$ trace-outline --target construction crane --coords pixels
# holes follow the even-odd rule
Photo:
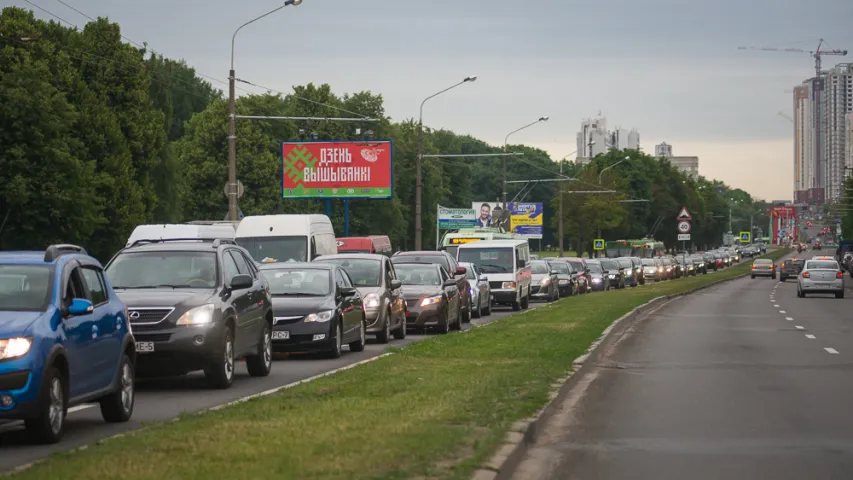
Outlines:
[[[780,111],[776,114],[786,119],[792,123],[795,123],[795,121],[793,118],[781,111]]]
[[[753,50],[798,53],[809,53],[815,60],[815,78],[820,78],[822,71],[821,67],[822,63],[822,57],[826,55],[833,55],[846,56],[848,52],[847,50],[832,49],[826,50],[821,50],[825,43],[823,39],[820,39],[816,50],[812,51],[794,48],[757,47],[756,46],[738,47],[738,50]]]

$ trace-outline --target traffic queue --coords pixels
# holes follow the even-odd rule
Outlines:
[[[531,253],[528,240],[508,238],[467,242],[449,251],[393,251],[387,235],[339,239],[326,215],[270,215],[246,217],[239,222],[194,222],[171,225],[139,225],[122,248],[104,265],[77,245],[53,245],[43,252],[2,252],[0,260],[0,421],[21,420],[40,442],[53,443],[61,439],[69,407],[97,403],[106,422],[127,422],[133,414],[137,377],[165,377],[202,371],[211,387],[223,389],[233,386],[236,361],[244,360],[250,377],[269,376],[275,353],[316,354],[330,358],[364,350],[368,336],[383,344],[405,339],[409,332],[435,331],[443,335],[504,305],[514,311],[527,309],[533,301],[552,302],[561,298],[698,275],[725,268],[759,251],[756,247],[728,248],[696,253],[680,252],[655,258],[595,258],[565,257],[540,259]]]

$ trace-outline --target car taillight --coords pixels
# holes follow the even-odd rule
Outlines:
[[[752,265],[752,269],[756,269],[756,265]]]
[[[771,265],[770,268],[772,270],[776,269],[775,268],[775,266]]]
[[[836,278],[843,278],[843,274],[840,270],[839,272],[836,272]]]
[[[805,272],[801,275],[805,278],[810,278],[810,274],[809,272]]]

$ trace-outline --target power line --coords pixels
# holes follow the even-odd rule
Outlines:
[[[80,29],[76,25],[56,15],[44,8],[36,4],[29,0],[23,0],[34,7],[55,18],[62,22],[72,26],[76,29]]]
[[[272,88],[261,85],[239,78],[235,78],[235,81],[243,83],[274,92],[278,93],[287,97],[289,96],[299,100],[322,106],[328,107],[336,110],[354,115],[361,118],[368,119],[368,116],[339,107],[299,96],[293,93],[289,94]]]

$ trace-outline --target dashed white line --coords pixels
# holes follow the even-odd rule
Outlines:
[[[793,321],[794,320],[793,317],[786,317],[785,320],[789,321]]]
[[[805,327],[801,326],[798,325],[794,327],[799,330],[804,330],[804,328]]]
[[[816,336],[811,334],[806,334],[805,337],[809,339],[816,339]]]
[[[781,306],[777,304],[772,305],[776,308],[778,308]]]
[[[779,313],[781,314],[785,314],[788,313],[784,310],[780,310]]]
[[[830,354],[839,354],[839,353],[836,349],[829,347],[825,347],[824,350],[828,352]]]

